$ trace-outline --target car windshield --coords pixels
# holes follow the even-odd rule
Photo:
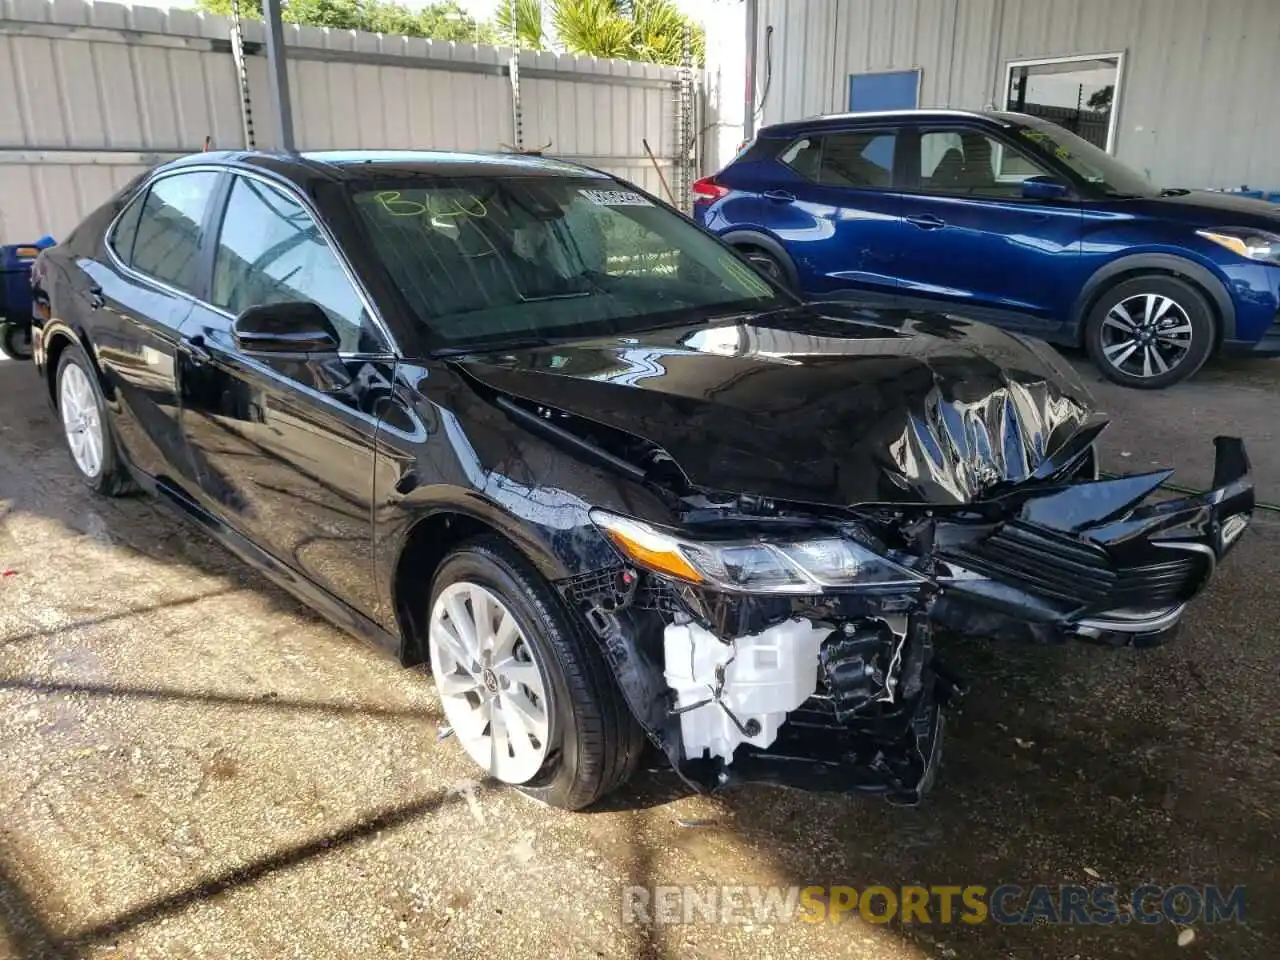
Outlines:
[[[726,313],[774,308],[790,302],[735,255],[683,217],[615,181],[599,178],[441,178],[390,185],[359,184],[352,189],[355,206],[377,255],[410,308],[447,348],[479,348],[517,341],[616,335]]]
[[[1091,185],[1104,195],[1123,197],[1150,197],[1158,195],[1160,191],[1147,179],[1092,143],[1058,125],[1021,116],[1009,117],[1022,141],[1028,148],[1030,153],[1050,157],[1067,166],[1077,177]]]

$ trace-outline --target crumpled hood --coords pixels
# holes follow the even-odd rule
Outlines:
[[[656,330],[628,337],[579,341],[457,358],[464,370],[490,388],[640,436],[663,447],[697,488],[839,506],[881,501],[951,504],[971,502],[995,482],[1023,479],[1085,422],[1092,401],[1074,374],[1044,345],[1031,346],[993,327],[948,315],[873,310],[845,304],[820,304],[730,321]]]

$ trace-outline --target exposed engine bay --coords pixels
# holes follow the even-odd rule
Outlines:
[[[1247,523],[1254,503],[1243,444],[1232,438],[1219,438],[1214,489],[1198,497],[1164,501],[1155,496],[1168,472],[1110,479],[1098,478],[1094,442],[1105,423],[1085,426],[1019,484],[997,484],[975,502],[946,505],[865,505],[834,512],[748,497],[721,504],[699,492],[684,497],[684,530],[704,531],[708,539],[684,543],[685,557],[697,557],[709,541],[742,551],[745,532],[782,557],[795,556],[791,545],[844,543],[886,567],[862,566],[865,583],[813,583],[779,594],[725,583],[695,584],[667,573],[653,543],[637,548],[630,521],[592,513],[611,536],[625,559],[649,559],[563,585],[612,653],[621,680],[650,671],[641,688],[657,701],[631,704],[682,776],[705,791],[739,780],[769,781],[806,788],[879,793],[897,803],[917,803],[935,780],[942,747],[944,708],[964,691],[938,661],[938,647],[947,636],[968,635],[1037,642],[1085,640],[1117,645],[1152,645],[1172,637],[1185,606]],[[643,454],[661,471],[677,470],[670,458],[646,449]],[[720,569],[710,560],[700,571]]]
[[[910,317],[824,306],[824,316],[772,314],[765,323],[654,332],[643,346],[614,339],[475,358],[464,365],[473,390],[512,419],[603,479],[581,496],[594,531],[555,535],[575,549],[599,533],[612,549],[557,587],[598,638],[632,712],[682,777],[702,791],[740,780],[877,793],[901,803],[917,803],[937,775],[946,705],[963,692],[942,661],[948,639],[959,636],[1048,643],[1079,639],[1114,645],[1163,643],[1249,521],[1254,502],[1243,442],[1220,436],[1212,490],[1173,500],[1160,489],[1172,471],[1102,478],[1095,447],[1106,422],[1092,417],[1087,390],[1047,347],[948,317]]]

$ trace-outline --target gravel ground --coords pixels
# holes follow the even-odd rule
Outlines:
[[[1280,514],[1262,514],[1190,615],[1178,642],[1149,651],[972,644],[950,652],[949,664],[971,682],[971,694],[953,716],[941,781],[924,807],[901,810],[873,800],[748,787],[713,798],[689,797],[669,772],[646,771],[601,809],[576,815],[552,811],[478,779],[454,742],[438,740],[440,714],[429,681],[329,627],[151,500],[95,498],[78,484],[30,365],[0,361],[0,621],[0,957],[329,958],[384,957],[744,957],[966,958],[1275,957],[1280,946],[1276,672],[1280,594],[1272,589],[1280,553]],[[1248,886],[1246,922],[1195,926],[1185,948],[1174,925],[1058,926],[705,923],[660,928],[622,922],[621,891],[629,884],[1091,884],[1100,879],[1127,889],[1142,883]],[[1099,402],[1116,417],[1105,450],[1110,470],[1173,463],[1184,483],[1208,481],[1213,433],[1238,432],[1251,442],[1262,498],[1280,503],[1280,453],[1273,441],[1280,363],[1214,366],[1191,384],[1153,395],[1098,387]]]

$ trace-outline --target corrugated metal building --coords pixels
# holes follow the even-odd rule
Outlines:
[[[1273,96],[1280,87],[1280,0],[759,0],[756,52],[756,100],[764,99],[758,125],[848,110],[858,77],[869,75],[866,86],[893,93],[893,71],[915,87],[917,106],[978,109],[1036,102],[1054,120],[1066,115],[1081,121],[1076,129],[1161,185],[1280,191],[1280,124],[1275,121]]]

